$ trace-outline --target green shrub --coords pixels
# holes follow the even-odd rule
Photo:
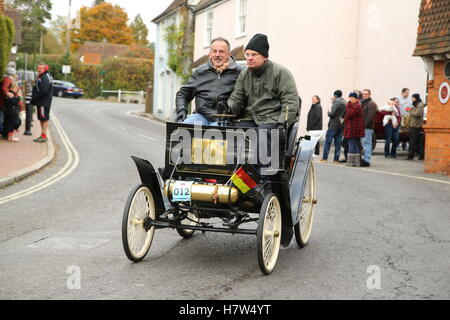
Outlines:
[[[101,69],[106,72],[104,79],[104,88],[110,90],[117,90],[119,89],[129,91],[145,91],[149,83],[153,78],[153,64],[152,60],[144,59],[122,58],[112,58],[107,60],[102,64]]]
[[[6,67],[8,63],[11,50],[14,43],[15,31],[14,25],[12,19],[6,16],[0,15],[0,39],[2,39],[0,42],[0,77],[5,73]],[[4,39],[7,41],[2,40]]]

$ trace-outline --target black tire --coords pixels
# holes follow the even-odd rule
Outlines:
[[[375,134],[376,133],[373,133],[372,138],[372,150],[375,150],[375,148],[377,144],[377,138]]]
[[[281,242],[282,219],[281,212],[281,204],[276,194],[271,193],[266,196],[261,207],[257,231],[257,254],[259,267],[263,274],[268,275],[274,270],[278,256]],[[268,230],[271,226],[273,226],[273,231]],[[265,248],[271,250],[265,253]],[[272,247],[268,245],[273,244]],[[273,209],[273,212],[269,212]]]
[[[142,224],[144,218],[149,217],[155,220],[156,216],[156,210],[154,197],[150,189],[145,184],[140,184],[132,189],[127,199],[123,214],[122,227],[122,242],[125,253],[129,260],[135,262],[139,262],[143,260],[150,249],[153,239],[155,228],[154,226],[146,232]],[[145,236],[145,241],[143,244],[141,249],[137,252],[138,248],[132,240],[138,241],[138,237],[142,237]]]

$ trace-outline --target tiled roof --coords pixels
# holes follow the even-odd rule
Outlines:
[[[222,0],[201,0],[197,5],[194,10],[194,12],[197,12],[202,10],[210,6],[219,2],[224,1]]]
[[[187,4],[188,0],[174,0],[163,12],[152,20],[153,23],[156,23],[163,18],[174,13],[180,6]]]
[[[243,60],[245,60],[244,50],[244,46],[239,46],[241,47],[237,47],[231,51],[231,55],[238,61]],[[192,68],[196,68],[203,64],[207,63],[209,59],[209,55],[207,54],[198,59],[193,63]]]
[[[98,61],[99,58],[100,60],[99,64],[103,60],[117,56],[119,56],[124,53],[131,49],[128,45],[107,43],[105,42],[93,42],[87,41],[80,47],[79,51],[79,55],[87,57],[89,61]]]
[[[421,56],[439,54],[450,53],[450,0],[422,0],[420,10],[417,43],[414,53],[415,56]]]

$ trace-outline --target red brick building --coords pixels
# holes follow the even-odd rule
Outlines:
[[[4,0],[0,0],[0,14],[4,14]]]
[[[426,138],[425,163],[425,172],[430,173],[438,173],[450,175],[450,0],[422,0],[419,17],[419,27],[418,32],[417,45],[413,55],[422,57],[429,75],[428,86],[428,108],[427,123],[424,127]]]
[[[93,42],[87,41],[80,47],[79,51],[79,55],[82,62],[86,64],[100,65],[103,61],[109,58],[117,57],[125,53],[131,49],[128,45],[115,44],[103,42]]]

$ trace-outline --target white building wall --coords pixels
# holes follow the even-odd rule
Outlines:
[[[355,77],[355,88],[371,88],[374,99],[378,104],[382,104],[390,98],[401,94],[401,89],[407,87],[411,89],[411,94],[419,92],[423,97],[426,92],[426,85],[427,75],[421,58],[412,56],[416,44],[418,23],[418,17],[421,0],[397,0],[393,1],[383,0],[361,0],[360,11],[359,41],[358,45],[357,62]]]
[[[175,104],[176,94],[181,86],[182,84],[182,79],[175,74],[168,66],[168,51],[167,53],[168,45],[164,40],[165,34],[165,29],[173,23],[179,24],[181,17],[175,14],[165,18],[157,24],[157,34],[155,46],[155,57],[154,80],[154,115],[161,119],[173,121],[175,117]]]

